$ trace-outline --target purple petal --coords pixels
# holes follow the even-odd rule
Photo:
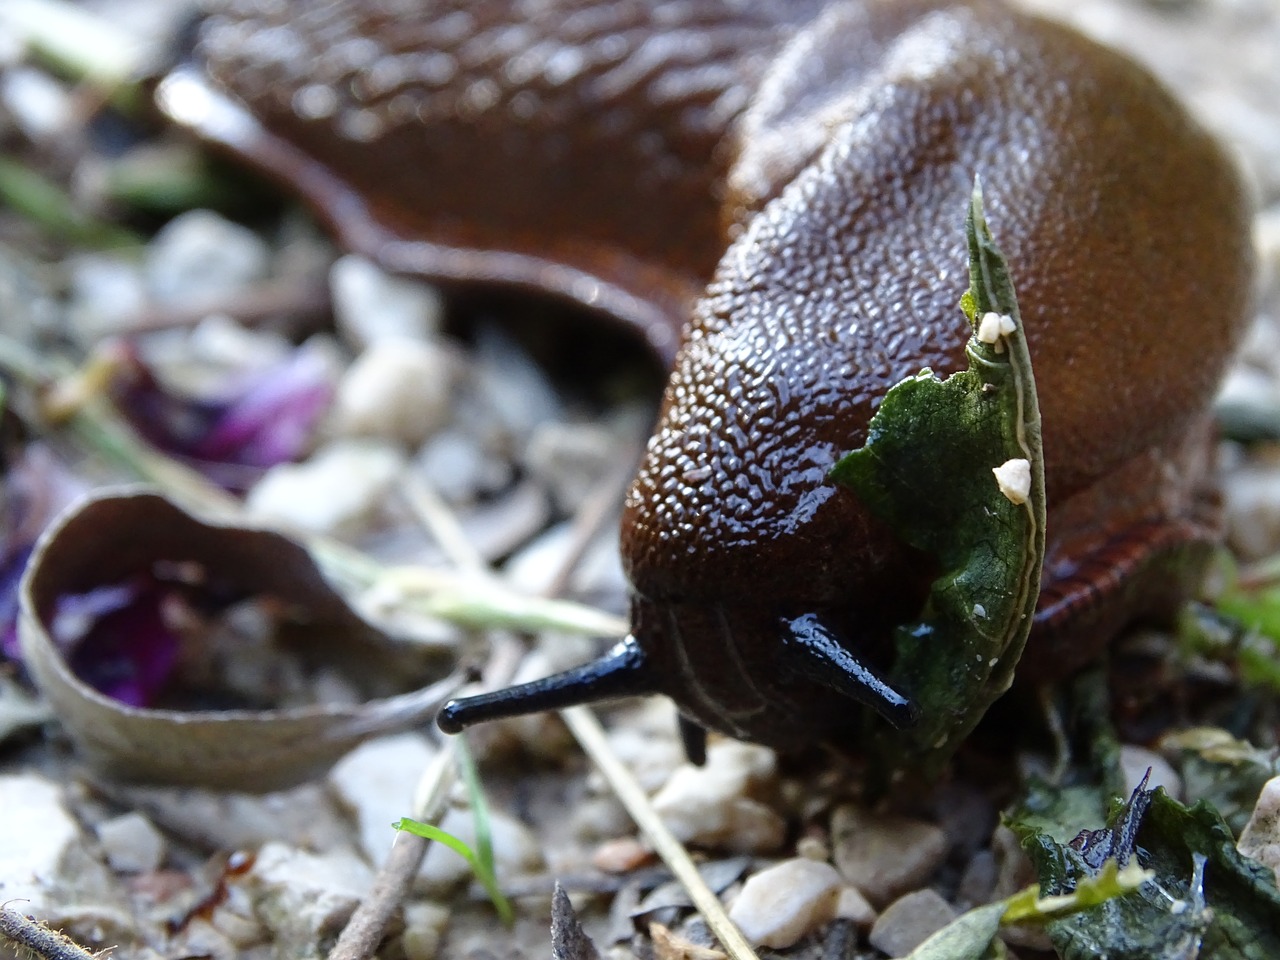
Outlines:
[[[70,648],[68,662],[72,670],[81,680],[100,692],[130,706],[145,707],[153,703],[174,672],[180,652],[180,637],[165,621],[164,606],[171,591],[148,578],[135,583],[98,588],[85,594],[60,598],[54,615],[52,632],[59,645]]]
[[[203,459],[227,461],[264,468],[298,458],[306,449],[316,424],[332,402],[333,386],[328,375],[328,367],[318,350],[303,347],[293,351],[283,363],[261,373],[246,385],[242,393],[230,403],[192,452]]]
[[[230,377],[214,397],[194,397],[178,394],[165,386],[135,352],[127,352],[130,381],[118,391],[118,403],[136,429],[152,444],[198,469],[215,482],[230,489],[248,489],[269,466],[298,459],[307,449],[317,423],[332,402],[333,388],[327,363],[319,350],[305,346],[292,350],[281,362],[243,376]]]

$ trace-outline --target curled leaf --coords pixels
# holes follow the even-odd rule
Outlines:
[[[895,660],[888,677],[891,686],[909,696],[918,708],[920,721],[898,732],[874,720],[880,766],[893,770],[907,764],[932,777],[995,700],[1008,689],[1029,631],[1038,594],[1044,549],[1045,499],[1039,412],[1029,354],[1006,262],[994,243],[983,216],[980,189],[976,184],[967,221],[971,286],[960,302],[975,330],[966,348],[970,367],[941,381],[929,369],[892,387],[870,423],[866,445],[843,458],[832,470],[832,478],[853,488],[872,513],[889,523],[905,542],[938,558],[940,571],[918,620],[895,630]]]
[[[303,546],[276,532],[192,517],[157,493],[134,491],[103,493],[82,503],[50,528],[38,543],[20,588],[19,638],[26,667],[88,763],[111,778],[254,791],[280,789],[317,775],[365,738],[427,723],[454,683],[444,682],[416,690],[431,670],[420,649],[397,644],[362,620],[328,584]],[[331,677],[353,687],[352,702],[261,703],[262,690],[249,697],[188,675],[214,641],[230,645],[226,659],[235,668],[241,656],[267,657],[267,678],[290,672]],[[256,613],[269,621],[274,647],[236,650],[239,633],[208,629],[208,624],[246,604],[257,604]],[[131,705],[110,694],[123,692],[134,704],[164,702],[165,708]]]

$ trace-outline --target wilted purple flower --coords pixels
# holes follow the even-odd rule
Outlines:
[[[291,351],[279,364],[230,378],[216,396],[202,398],[179,394],[166,386],[134,351],[127,352],[130,380],[118,391],[117,403],[136,429],[159,449],[187,462],[226,489],[245,490],[270,466],[297,459],[305,452],[317,423],[332,402],[333,386],[324,357],[318,350],[304,345]]]
[[[68,650],[67,661],[78,678],[103,694],[133,707],[151,706],[177,666],[181,640],[179,635],[166,621],[163,610],[173,588],[150,577],[140,577],[129,583],[95,589],[87,593],[59,598],[53,618],[51,633],[58,644]]]

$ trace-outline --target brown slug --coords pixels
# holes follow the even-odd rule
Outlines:
[[[667,693],[679,706],[691,755],[700,753],[703,727],[784,748],[818,742],[850,746],[866,704],[895,725],[911,722],[911,694],[876,679],[888,668],[890,630],[918,612],[933,572],[931,562],[901,544],[827,473],[840,455],[864,443],[867,422],[889,386],[927,366],[944,373],[963,367],[968,325],[956,302],[968,279],[961,221],[975,172],[985,184],[988,219],[1010,262],[1039,383],[1049,512],[1042,596],[1019,677],[1037,683],[1075,671],[1132,619],[1164,614],[1191,588],[1217,532],[1207,407],[1246,322],[1252,272],[1248,205],[1233,167],[1222,150],[1141,67],[1067,29],[993,0],[616,0],[215,0],[196,49],[202,75],[175,73],[159,91],[169,113],[299,191],[347,244],[391,268],[441,280],[526,287],[573,300],[638,326],[663,355],[680,342],[656,431],[625,505],[621,546],[633,593],[633,634],[598,662],[544,681],[448,705],[440,721],[450,731],[480,720],[631,694]]]

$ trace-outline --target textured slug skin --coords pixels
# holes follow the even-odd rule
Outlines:
[[[847,700],[791,671],[780,620],[818,613],[866,661],[885,666],[888,628],[915,615],[932,571],[825,477],[835,459],[863,442],[866,423],[889,385],[927,365],[942,374],[960,367],[967,327],[955,303],[967,283],[961,223],[973,174],[983,176],[989,223],[1012,264],[1042,403],[1050,517],[1044,595],[1022,672],[1040,680],[1078,668],[1127,620],[1164,611],[1180,595],[1215,532],[1205,412],[1247,317],[1252,265],[1247,204],[1230,161],[1158,84],[1132,62],[1063,28],[992,2],[569,2],[300,2],[270,5],[228,0],[206,25],[199,50],[209,81],[262,126],[191,123],[304,193],[348,242],[392,266],[439,278],[532,286],[581,301],[644,327],[660,349],[668,324],[687,320],[655,433],[625,507],[622,551],[634,590],[633,631],[685,715],[708,727],[781,746],[844,738],[860,723]]]

